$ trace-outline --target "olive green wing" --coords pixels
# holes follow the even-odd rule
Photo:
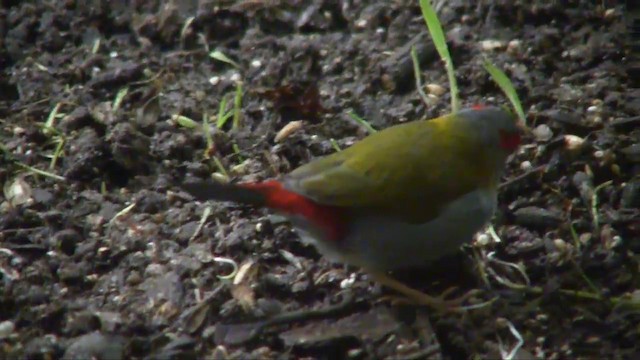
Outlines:
[[[284,181],[288,188],[311,198],[321,204],[346,207],[379,213],[395,215],[412,222],[424,222],[436,217],[446,204],[482,185],[489,175],[480,148],[461,132],[452,132],[447,129],[449,123],[440,119],[423,121],[400,125],[372,135],[345,150],[310,163],[295,170]]]

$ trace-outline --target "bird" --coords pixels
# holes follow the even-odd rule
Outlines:
[[[410,287],[388,275],[391,270],[427,265],[446,255],[454,253],[490,221],[497,207],[497,190],[508,157],[518,148],[527,129],[523,120],[501,107],[477,105],[439,117],[399,124],[371,134],[348,148],[314,160],[281,177],[257,182],[225,183],[208,180],[185,183],[181,187],[199,201],[215,200],[238,203],[271,210],[287,218],[304,241],[314,244],[320,253],[331,261],[360,267],[379,283],[396,291],[415,303],[441,309],[460,303],[429,295]]]

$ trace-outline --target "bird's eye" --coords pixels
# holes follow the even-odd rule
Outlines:
[[[511,152],[518,148],[521,142],[521,136],[519,132],[511,132],[503,130],[499,130],[500,142],[500,147],[506,150]]]

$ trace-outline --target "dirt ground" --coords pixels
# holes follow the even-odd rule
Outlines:
[[[478,236],[474,245],[434,266],[394,275],[431,294],[457,285],[457,294],[478,289],[471,303],[493,302],[462,314],[440,314],[429,309],[380,301],[388,293],[356,269],[332,264],[301,242],[289,226],[267,212],[231,204],[194,202],[178,187],[184,180],[214,176],[244,180],[272,178],[314,158],[348,146],[368,132],[348,115],[351,110],[377,128],[447,113],[451,107],[445,71],[432,45],[416,1],[265,1],[67,1],[4,1],[0,16],[0,179],[4,187],[0,209],[0,359],[92,358],[209,359],[366,359],[563,358],[631,358],[640,352],[640,284],[637,255],[640,251],[640,98],[633,94],[623,63],[627,47],[624,4],[612,1],[439,1],[437,7],[456,66],[463,105],[509,103],[481,66],[485,56],[506,72],[517,87],[534,134],[508,163],[494,224],[499,243],[489,232]],[[425,105],[417,92],[409,48],[415,46],[432,104]],[[209,120],[210,142],[200,124]],[[230,280],[234,261],[241,270]]]

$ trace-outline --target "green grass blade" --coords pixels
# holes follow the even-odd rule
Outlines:
[[[484,62],[484,66],[486,70],[492,78],[498,85],[505,94],[511,103],[517,115],[524,121],[526,121],[526,116],[517,93],[512,83],[505,73],[494,65],[489,61],[485,59]]]
[[[238,80],[234,99],[233,118],[232,127],[235,131],[240,127],[241,117],[242,96],[243,94],[242,82]]]
[[[47,136],[49,136],[56,132],[54,125],[59,112],[62,105],[62,103],[57,103],[50,113],[49,114],[47,119],[43,126],[43,133]]]
[[[112,107],[112,112],[117,112],[121,106],[124,99],[128,93],[130,87],[126,86],[119,90],[113,102]]]
[[[27,170],[32,173],[40,175],[61,181],[66,181],[66,178],[62,176],[57,175],[53,173],[38,169],[22,163],[20,162],[15,162],[15,164]]]
[[[172,115],[172,120],[182,127],[189,129],[193,129],[198,127],[199,125],[197,122],[186,116],[181,115],[177,114]]]
[[[219,105],[218,113],[216,122],[216,126],[219,130],[220,129],[224,126],[226,122],[229,118],[231,114],[226,112],[227,104],[227,97],[225,94],[222,99]]]
[[[428,97],[424,91],[421,78],[422,74],[421,69],[420,71],[420,66],[417,53],[415,46],[411,46],[411,52],[410,52],[413,64],[415,80],[416,88],[421,98],[426,106],[432,105],[432,101],[430,101]]]
[[[225,54],[218,50],[215,50],[209,53],[209,57],[213,58],[214,59],[231,65],[236,68],[240,68],[240,65]]]
[[[65,144],[65,140],[64,137],[58,137],[56,141],[57,142],[55,151],[54,152],[50,162],[49,169],[52,170],[54,169],[57,163],[58,159],[62,156],[63,150]]]
[[[460,108],[460,106],[457,83],[455,76],[455,70],[453,64],[446,42],[444,33],[440,22],[430,3],[430,0],[420,0],[420,6],[431,37],[436,48],[442,60],[444,61],[450,87],[452,112],[457,112]]]
[[[335,139],[331,138],[329,140],[332,146],[336,152],[340,152],[341,150],[340,146],[339,145]]]
[[[229,179],[229,174],[225,168],[221,160],[217,156],[213,156],[213,159],[216,166],[219,172],[227,179]]]
[[[347,114],[355,121],[362,126],[371,134],[372,134],[378,131],[370,124],[364,119],[356,114],[355,112],[351,111],[350,110]]]

